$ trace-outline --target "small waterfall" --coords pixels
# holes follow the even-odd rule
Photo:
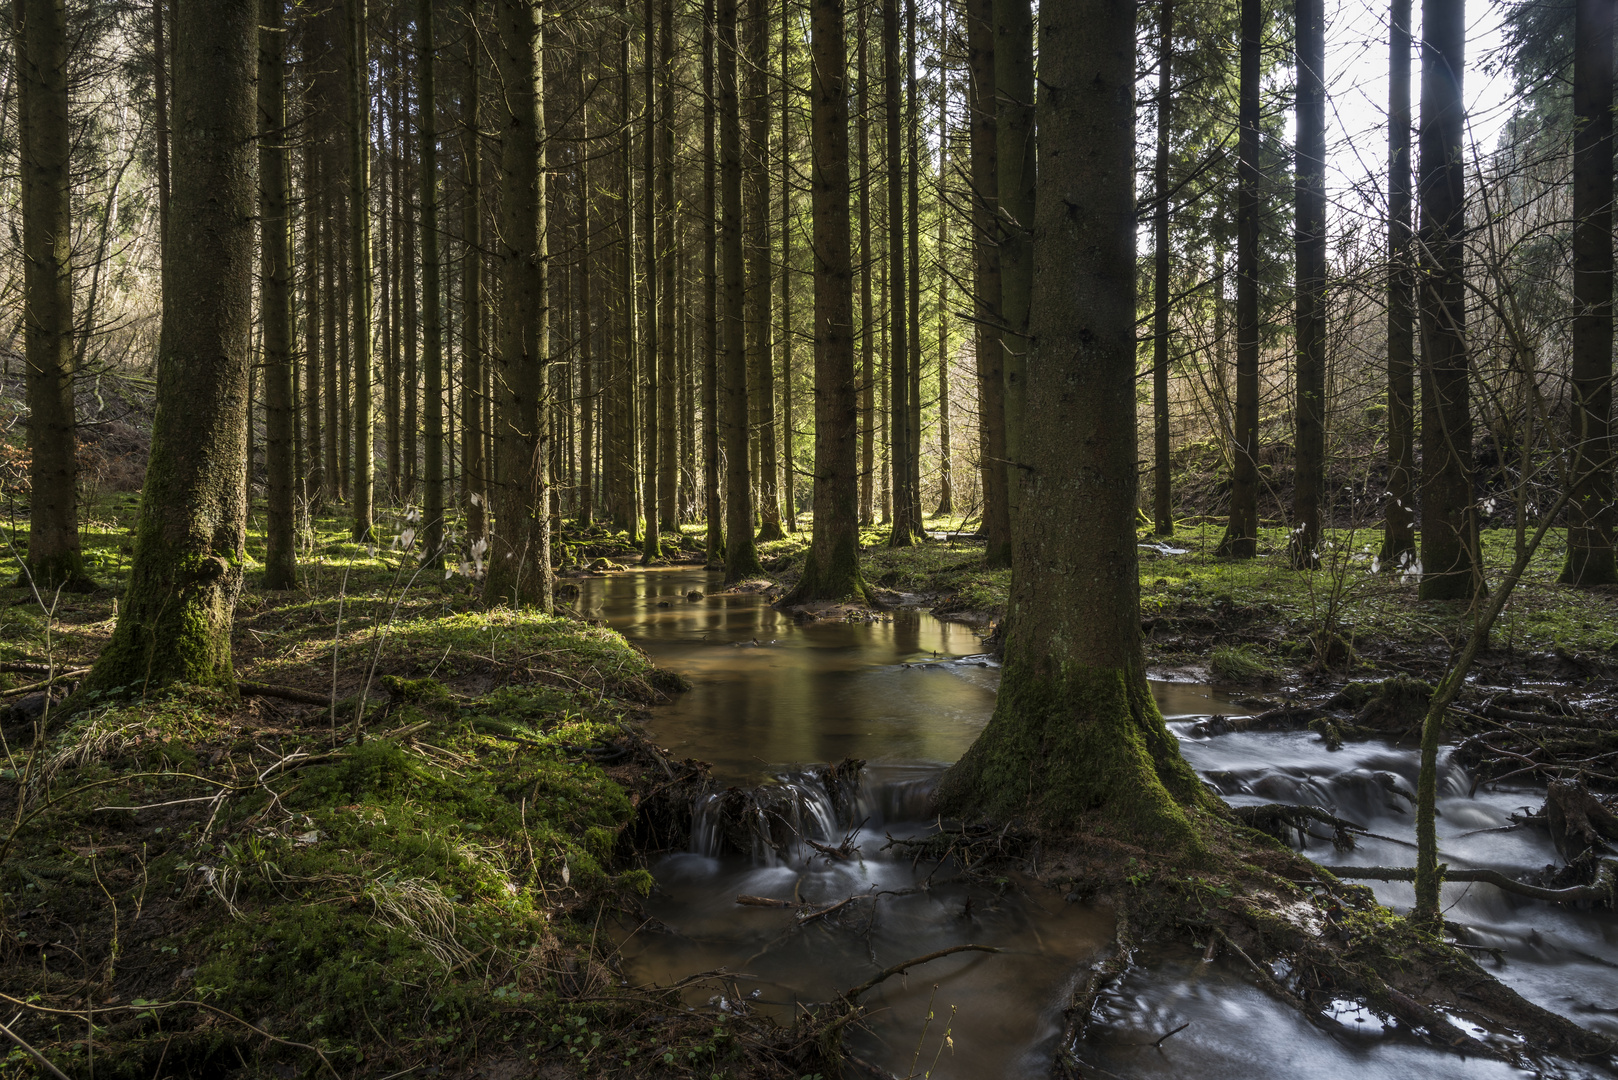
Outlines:
[[[776,866],[815,855],[814,844],[838,846],[854,831],[926,822],[930,815],[931,798],[940,771],[936,768],[866,771],[862,762],[850,758],[839,764],[780,773],[769,783],[747,788],[737,787],[699,796],[693,806],[689,850],[711,858],[728,852],[746,855],[757,865]]]

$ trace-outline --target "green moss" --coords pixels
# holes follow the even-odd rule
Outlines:
[[[1275,669],[1263,659],[1254,646],[1247,644],[1223,646],[1214,648],[1209,659],[1209,668],[1212,674],[1223,681],[1240,682],[1271,678],[1276,674]]]

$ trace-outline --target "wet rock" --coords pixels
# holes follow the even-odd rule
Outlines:
[[[1407,733],[1419,728],[1425,716],[1433,691],[1431,684],[1409,676],[1399,675],[1383,681],[1375,693],[1358,711],[1356,718],[1358,725],[1388,732]]]

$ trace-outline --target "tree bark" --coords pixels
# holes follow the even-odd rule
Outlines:
[[[295,586],[293,435],[296,423],[292,399],[294,349],[291,194],[285,84],[286,55],[285,0],[259,0],[258,107],[259,206],[261,231],[259,292],[263,347],[267,499],[264,589],[284,590]]]
[[[1010,566],[1011,542],[1006,466],[1003,352],[1000,329],[1000,298],[1001,290],[998,194],[998,152],[994,10],[993,0],[967,0],[968,42],[971,83],[971,172],[973,195],[974,352],[979,401],[979,456],[983,506],[981,530],[985,544],[985,563],[990,568]]]
[[[1412,205],[1410,72],[1412,47],[1412,0],[1392,0],[1389,29],[1389,61],[1388,360],[1388,403],[1387,420],[1389,475],[1381,561],[1390,566],[1415,554],[1414,434],[1415,290],[1411,263]]]
[[[74,332],[71,255],[70,136],[66,0],[15,0],[14,13],[19,73],[20,159],[24,258],[24,337],[30,461],[29,536],[25,575],[39,588],[87,591],[95,586],[84,571],[78,531]]]
[[[417,71],[417,122],[419,145],[420,246],[422,283],[421,306],[424,340],[425,399],[422,555],[426,566],[437,568],[443,563],[445,501],[444,492],[444,426],[442,334],[436,108],[434,0],[417,0],[415,39]],[[415,400],[412,370],[408,391],[411,401]],[[411,307],[407,292],[407,310]]]
[[[780,111],[781,117],[781,309],[782,377],[781,396],[783,407],[782,444],[783,508],[785,530],[797,532],[796,503],[794,387],[794,340],[792,316],[792,237],[793,179],[791,134],[790,73],[791,51],[789,33],[791,22],[792,0],[782,0],[780,45],[781,95]],[[844,113],[846,122],[846,91],[845,87]],[[846,46],[844,64],[846,70]]]
[[[661,262],[665,255],[658,247],[658,206],[661,188],[657,181],[658,116],[660,100],[656,75],[658,65],[657,6],[650,0],[644,1],[643,84],[644,133],[642,150],[644,155],[642,237],[644,255],[645,339],[642,354],[644,381],[641,395],[643,472],[642,485],[645,525],[641,562],[649,564],[661,557],[659,512],[661,508],[658,487],[661,478],[659,424],[662,354],[661,347],[659,297],[661,282]]]
[[[596,515],[596,481],[595,457],[598,438],[599,392],[597,388],[595,351],[596,313],[593,305],[592,282],[594,267],[592,256],[592,219],[595,203],[590,170],[589,135],[590,128],[589,87],[585,80],[584,64],[580,64],[579,133],[586,149],[579,155],[580,217],[580,278],[579,295],[580,317],[580,446],[580,478],[578,491],[577,518],[585,526],[592,524]]]
[[[350,488],[353,521],[352,537],[361,543],[373,538],[373,419],[372,410],[373,358],[372,343],[373,274],[370,204],[370,109],[367,0],[348,0],[349,34],[348,77],[351,163],[349,179],[352,300],[351,304],[352,422],[352,480]]]
[[[783,539],[779,493],[779,469],[776,417],[772,307],[772,257],[770,219],[770,98],[767,75],[769,66],[769,0],[749,0],[746,92],[748,116],[748,151],[745,157],[746,226],[749,240],[747,289],[749,362],[757,387],[756,405],[759,469],[755,480],[758,494],[759,542]]]
[[[910,517],[912,501],[909,491],[909,392],[908,293],[906,285],[905,245],[915,239],[905,237],[906,207],[902,149],[904,144],[901,71],[903,64],[899,32],[900,15],[899,0],[883,0],[883,51],[885,108],[888,268],[890,346],[887,352],[889,384],[889,459],[891,463],[891,500],[892,522],[889,544],[894,547],[908,547],[916,543],[919,524]]]
[[[1024,450],[1026,496],[1017,520],[1006,663],[995,712],[985,731],[940,783],[940,810],[955,817],[1021,817],[1047,827],[1071,827],[1082,820],[1155,848],[1195,845],[1199,833],[1186,811],[1212,802],[1162,721],[1148,688],[1139,616],[1135,522],[1137,513],[1135,200],[1132,180],[1135,8],[1099,0],[1078,0],[1042,10],[1040,133],[1045,185],[1033,223],[1033,276]]]
[[[1422,524],[1420,538],[1422,576],[1418,592],[1422,600],[1466,600],[1478,589],[1477,520],[1473,497],[1469,358],[1465,341],[1463,100],[1462,95],[1465,36],[1464,0],[1422,0],[1422,112],[1419,131],[1421,222],[1420,306],[1422,339]]]
[[[718,568],[723,564],[725,545],[719,471],[718,358],[719,345],[717,197],[716,186],[718,182],[715,33],[715,1],[703,0],[703,54],[704,191],[703,200],[704,315],[702,357],[703,462],[704,496],[707,528],[705,562],[709,568]]]
[[[1236,401],[1234,411],[1230,519],[1217,551],[1220,556],[1251,560],[1257,553],[1259,314],[1258,290],[1260,106],[1262,7],[1260,0],[1242,0],[1238,120],[1237,292]]]
[[[1156,206],[1154,216],[1154,319],[1153,348],[1154,478],[1153,514],[1155,535],[1173,536],[1174,526],[1171,463],[1169,391],[1170,340],[1170,281],[1171,261],[1169,205],[1170,196],[1169,177],[1172,95],[1172,71],[1175,0],[1159,0],[1159,51],[1154,179]]]
[[[905,457],[909,472],[907,479],[908,514],[918,541],[925,539],[924,512],[922,506],[920,458],[922,367],[920,316],[921,284],[920,259],[920,170],[921,166],[920,123],[921,104],[917,71],[920,61],[917,39],[918,14],[916,0],[906,0],[906,176],[907,216],[905,234],[908,238],[906,252],[909,264],[907,310],[909,355],[906,373],[909,381],[905,422],[907,445]]]
[[[717,0],[717,76],[720,123],[720,202],[724,304],[722,335],[724,352],[723,393],[726,464],[726,583],[735,583],[762,572],[752,527],[753,511],[749,474],[749,443],[748,376],[742,223],[742,161],[740,107],[737,82],[739,58],[737,0]]]
[[[659,453],[658,508],[659,530],[677,534],[680,530],[678,506],[678,334],[677,287],[679,262],[675,232],[676,204],[674,180],[676,145],[674,127],[674,69],[676,61],[673,12],[674,0],[660,0],[658,113],[659,169],[658,271],[661,275],[658,346],[659,352],[657,397]]]
[[[1035,208],[1035,91],[1033,14],[1030,0],[994,0],[995,34],[994,58],[996,79],[999,236],[1003,369],[1008,516],[1015,529],[1022,502],[1022,449],[1028,333],[1033,275],[1031,234]]]
[[[873,495],[878,416],[875,409],[876,375],[874,351],[875,337],[872,278],[876,263],[871,234],[870,74],[866,5],[859,5],[856,10],[857,74],[859,88],[857,128],[859,196],[861,387],[861,448],[859,521],[861,525],[873,525]]]
[[[940,144],[937,180],[938,242],[936,258],[938,270],[937,333],[938,348],[937,359],[939,444],[939,476],[940,494],[934,517],[944,517],[954,512],[949,393],[949,285],[948,250],[950,243],[950,210],[946,179],[949,173],[949,154],[948,67],[945,59],[948,53],[948,24],[946,7],[940,20],[938,50],[940,61],[938,73],[939,140]]]
[[[1567,552],[1560,580],[1570,585],[1591,586],[1618,583],[1618,562],[1614,556],[1613,466],[1611,433],[1613,330],[1613,261],[1612,238],[1613,163],[1613,7],[1610,0],[1576,0],[1574,59],[1574,177],[1572,413],[1569,420],[1574,496],[1570,503]]]
[[[310,517],[325,509],[325,474],[322,455],[322,393],[321,384],[323,369],[322,333],[324,306],[321,293],[321,274],[326,255],[321,240],[321,199],[320,147],[311,134],[304,145],[304,279],[305,291],[304,382],[303,391],[305,478],[303,494]]]
[[[1297,117],[1295,236],[1296,320],[1295,421],[1296,432],[1293,519],[1289,553],[1294,569],[1311,569],[1317,566],[1325,476],[1326,232],[1325,159],[1324,0],[1295,0],[1296,25]]]
[[[256,222],[255,158],[258,6],[233,0],[186,0],[186,17],[177,23],[174,45],[174,124],[172,212],[178,226],[171,232],[151,448],[136,534],[130,581],[115,631],[83,685],[89,690],[143,692],[178,681],[235,692],[230,643],[234,605],[242,583],[246,517],[245,427]]]
[[[463,210],[463,231],[461,356],[462,372],[462,488],[466,505],[468,541],[487,540],[488,465],[485,453],[483,311],[482,153],[480,123],[479,36],[469,33],[466,45],[466,86],[462,106],[464,127],[462,152],[465,172],[465,204]],[[476,28],[480,0],[467,0],[466,13],[470,27]]]
[[[497,55],[502,84],[500,119],[502,130],[499,254],[502,278],[500,321],[495,373],[497,441],[500,471],[492,492],[494,519],[484,595],[488,603],[534,604],[547,613],[552,608],[547,418],[544,398],[549,339],[549,307],[546,239],[546,189],[540,9],[526,0],[497,0]]]
[[[869,597],[859,569],[858,479],[857,454],[858,418],[854,360],[847,72],[844,0],[813,0],[810,10],[812,63],[811,86],[813,157],[811,176],[814,248],[815,440],[813,535],[802,576],[788,600],[795,603]]]

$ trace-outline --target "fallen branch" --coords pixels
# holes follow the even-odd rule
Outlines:
[[[1000,953],[999,948],[974,944],[964,944],[951,947],[905,961],[890,967],[865,982],[842,993],[843,998],[851,1002],[864,993],[891,977],[905,972],[911,968],[950,955],[966,951],[975,951],[991,953]]]
[[[36,1049],[24,1040],[3,1023],[0,1023],[0,1032],[9,1038],[37,1062],[39,1066],[61,1080],[70,1080],[67,1076],[46,1058]]]
[[[1603,862],[1597,881],[1591,885],[1555,889],[1536,886],[1517,881],[1497,871],[1489,869],[1444,869],[1442,877],[1445,882],[1471,882],[1491,884],[1504,891],[1548,902],[1567,903],[1594,901],[1609,905],[1613,903],[1616,885],[1612,862]],[[1344,880],[1415,881],[1416,868],[1404,867],[1383,867],[1321,866],[1327,871]]]
[[[249,682],[238,682],[237,687],[240,694],[247,696],[254,696],[276,698],[324,708],[331,706],[331,697],[324,694],[318,694],[294,688]]]
[[[54,677],[35,683],[0,691],[0,698],[21,696],[32,692],[45,690],[65,680],[79,677],[88,673],[91,668],[81,668],[59,672]]]

